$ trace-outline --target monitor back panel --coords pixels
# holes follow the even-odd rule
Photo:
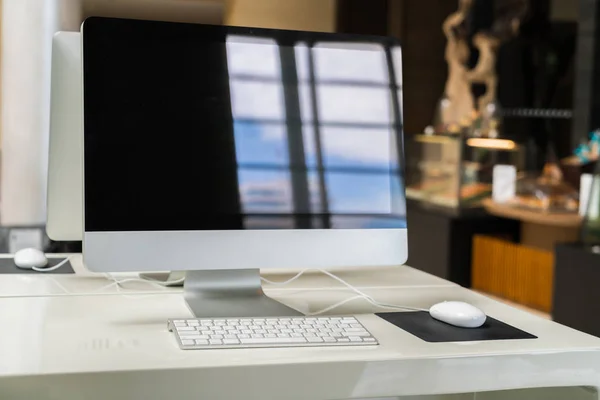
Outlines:
[[[83,234],[83,167],[82,163],[83,143],[83,103],[81,37],[79,32],[59,32],[53,37],[52,60],[50,133],[49,138],[49,158],[47,204],[47,234],[51,239],[61,241],[75,241],[82,240]]]

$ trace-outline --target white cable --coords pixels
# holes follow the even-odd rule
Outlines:
[[[365,293],[339,277],[325,270],[317,269],[313,269],[326,275],[342,284],[357,294],[357,295],[322,309],[315,312],[307,313],[310,317],[322,314],[332,310],[352,301],[359,299],[363,299],[376,307],[414,311],[423,311],[428,312],[429,310],[421,308],[397,305],[380,302],[376,300],[371,296]],[[163,289],[171,285],[183,284],[185,277],[177,280],[162,282],[149,280],[138,278],[127,278],[120,280],[108,273],[104,275],[113,282],[95,290],[94,292],[100,292],[116,285],[117,292],[121,293],[122,284],[132,282],[142,282],[158,288]],[[278,282],[269,280],[261,276],[261,280],[272,285],[283,286],[288,284],[296,280],[312,269],[307,269],[301,271],[291,278],[285,281]],[[52,279],[66,294],[70,293],[64,286],[54,279]],[[57,269],[69,260],[68,258],[53,268]],[[48,269],[44,269],[46,272]]]
[[[305,272],[310,271],[308,270],[302,270],[293,277],[285,281],[279,282],[269,280],[261,276],[261,280],[269,284],[281,286],[286,285],[296,280],[302,276]]]
[[[363,292],[341,278],[325,270],[319,269],[313,269],[326,275],[339,282],[357,294],[357,296],[342,301],[310,315],[316,315],[324,313],[340,306],[346,303],[360,298],[364,299],[373,305],[378,307],[395,309],[399,309],[411,311],[424,311],[428,312],[430,310],[421,308],[396,305],[380,302],[376,300],[371,296]],[[306,272],[312,270],[310,269],[301,271],[293,277],[285,281],[279,282],[271,281],[265,278],[260,278],[265,282],[275,285],[283,286],[296,280]]]
[[[125,283],[132,282],[142,282],[157,288],[163,289],[171,285],[179,284],[184,282],[184,278],[172,281],[168,281],[164,282],[148,280],[139,278],[128,278],[120,280],[117,279],[110,274],[105,274],[107,278],[113,281],[111,284],[107,285],[96,290],[96,291],[100,291],[105,290],[113,286],[116,286],[118,291],[123,288],[120,286]]]
[[[39,272],[48,272],[56,270],[62,267],[68,262],[69,262],[71,257],[68,257],[56,265],[52,267],[32,267],[32,270]]]
[[[306,313],[307,316],[315,316],[326,313],[327,312],[339,307],[349,302],[359,299],[364,299],[364,297],[362,296],[357,295],[339,302],[333,305],[327,307],[315,312]]]

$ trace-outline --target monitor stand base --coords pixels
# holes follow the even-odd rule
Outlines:
[[[187,271],[184,286],[184,297],[189,308],[197,318],[216,318],[223,317],[227,318],[246,317],[274,317],[299,316],[304,314],[266,296],[262,289],[259,269],[245,269],[243,270],[215,270]]]

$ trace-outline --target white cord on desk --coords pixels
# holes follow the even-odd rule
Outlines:
[[[366,300],[373,305],[378,307],[395,309],[399,309],[411,311],[424,311],[428,312],[429,310],[421,308],[412,307],[383,303],[376,300],[371,296],[363,292],[341,278],[325,270],[319,269],[313,269],[328,276],[337,281],[356,293],[358,295],[342,301],[318,311],[307,315],[318,315],[332,310],[340,306],[349,302],[360,298]],[[310,269],[301,271],[293,277],[285,281],[279,282],[275,282],[261,277],[262,280],[267,283],[280,286],[286,285],[296,280],[306,272],[312,270]]]
[[[339,282],[357,294],[357,295],[339,302],[330,306],[324,308],[315,312],[307,313],[307,315],[314,316],[328,312],[345,304],[358,299],[362,299],[377,307],[393,309],[398,309],[412,311],[423,311],[428,312],[428,309],[390,304],[377,301],[371,296],[365,293],[339,277],[325,270],[319,269],[312,269],[314,270],[324,274]],[[115,286],[118,292],[124,295],[121,291],[121,285],[130,282],[142,282],[155,287],[163,289],[171,285],[183,283],[185,278],[173,281],[162,282],[156,281],[151,281],[139,278],[127,278],[120,280],[108,273],[104,275],[113,282],[95,290],[94,293],[101,292],[111,287]],[[261,280],[272,285],[283,286],[288,284],[296,280],[311,269],[307,269],[301,271],[291,278],[285,281],[279,282],[272,281],[262,277]],[[52,278],[55,284],[61,288],[67,294],[72,294],[59,282]],[[56,269],[65,264],[68,259],[51,268]]]
[[[157,288],[163,289],[171,285],[175,285],[183,283],[185,278],[183,278],[176,280],[163,282],[143,279],[139,278],[127,278],[119,280],[110,274],[104,274],[108,279],[113,281],[112,283],[98,289],[95,291],[102,291],[107,289],[113,286],[116,286],[117,292],[121,292],[121,285],[125,283],[132,282],[142,282],[148,284]]]
[[[38,272],[49,272],[54,271],[62,267],[68,262],[69,262],[71,257],[68,257],[56,265],[52,267],[32,267],[31,269]]]

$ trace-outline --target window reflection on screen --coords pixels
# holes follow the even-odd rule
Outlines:
[[[246,227],[252,229],[331,228],[352,229],[405,228],[406,210],[402,177],[399,165],[397,138],[401,121],[400,109],[394,113],[394,105],[401,102],[400,51],[393,48],[387,55],[383,45],[351,43],[297,43],[293,49],[279,46],[271,39],[242,38],[230,36],[227,47],[240,196]],[[396,79],[390,80],[390,63]],[[399,96],[395,104],[392,96]]]

